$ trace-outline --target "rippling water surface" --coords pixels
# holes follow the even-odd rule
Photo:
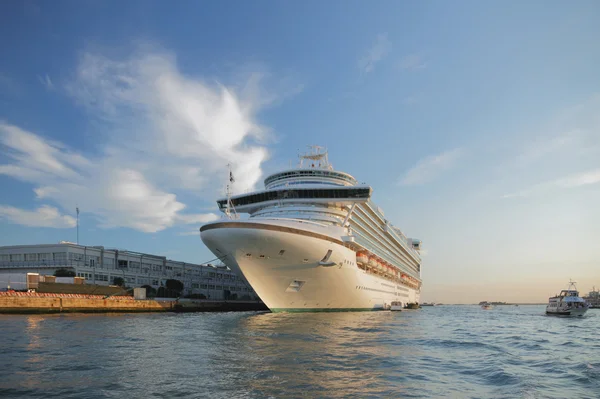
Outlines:
[[[126,398],[173,397],[248,398],[346,397],[425,398],[441,397],[480,398],[600,398],[600,310],[589,310],[586,317],[575,319],[544,316],[544,306],[505,306],[485,311],[476,306],[439,306],[400,312],[315,313],[297,314],[239,313],[13,316],[0,316],[0,398],[60,397],[97,398],[103,397]]]

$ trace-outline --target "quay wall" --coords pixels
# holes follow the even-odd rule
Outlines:
[[[74,284],[50,282],[40,282],[35,292],[42,293],[78,294],[95,295],[100,295],[104,296],[108,295],[129,296],[134,295],[121,287],[84,284]]]
[[[255,302],[233,301],[226,302],[222,301],[190,300],[136,300],[131,297],[112,297],[106,298],[102,296],[70,294],[49,294],[0,292],[0,313],[25,314],[38,313],[99,313],[122,312],[203,312],[268,310],[264,304]]]

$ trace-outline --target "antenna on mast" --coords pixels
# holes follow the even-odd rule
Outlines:
[[[300,160],[299,165],[300,168],[304,167],[304,161],[307,161],[307,168],[318,168],[322,169],[333,170],[333,168],[328,159],[328,153],[326,147],[315,145],[308,146],[309,151],[303,155],[299,155]]]
[[[231,187],[232,185],[235,181],[231,168],[231,164],[229,163],[226,165],[228,166],[229,174],[229,182],[227,185],[227,189],[226,193],[227,199],[227,205],[225,211],[226,216],[230,219],[238,217],[232,202],[231,199]],[[233,210],[233,215],[231,214],[231,210]]]
[[[79,242],[79,209],[77,205],[76,207],[76,216],[77,214],[76,223],[76,229],[77,233],[76,240],[77,246]]]

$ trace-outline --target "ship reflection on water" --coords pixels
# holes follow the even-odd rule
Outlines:
[[[247,331],[244,338],[254,357],[257,374],[250,387],[249,391],[267,394],[273,397],[298,397],[309,387],[310,392],[327,392],[327,397],[370,396],[370,395],[383,397],[390,393],[390,387],[395,386],[394,392],[402,394],[402,384],[392,383],[395,374],[405,374],[415,367],[408,361],[403,361],[409,356],[419,356],[421,351],[417,348],[405,348],[404,353],[394,346],[394,338],[389,335],[389,326],[393,323],[409,327],[409,323],[400,320],[401,315],[390,312],[343,312],[345,313],[258,314],[245,320],[242,327]],[[419,330],[415,329],[408,334],[416,338]]]

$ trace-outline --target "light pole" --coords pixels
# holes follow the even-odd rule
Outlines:
[[[77,219],[76,226],[77,224],[76,232],[77,230],[77,238],[76,241],[78,246],[79,240],[79,209],[77,205],[76,209]]]

